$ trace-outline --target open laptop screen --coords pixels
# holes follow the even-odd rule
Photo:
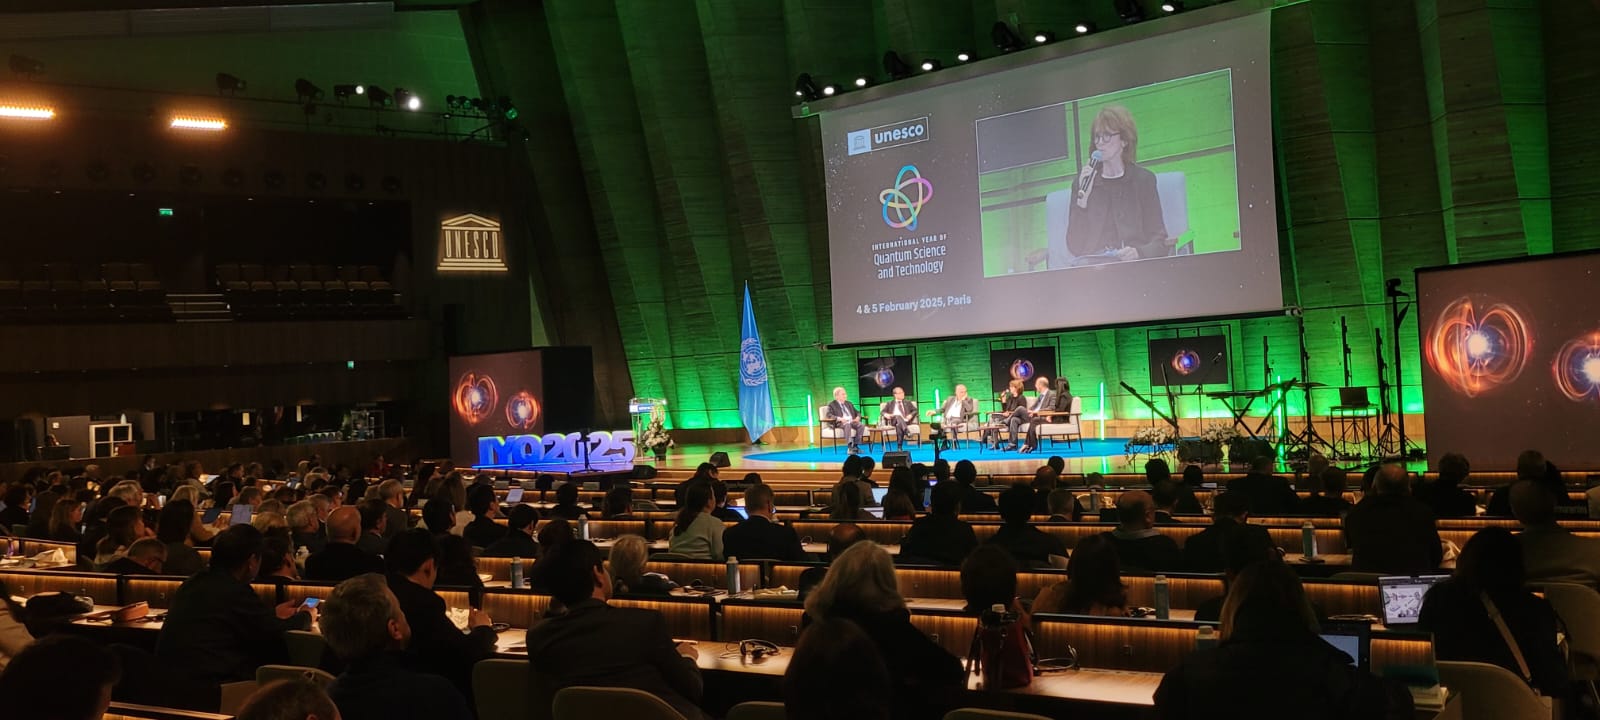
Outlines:
[[[1423,575],[1419,576],[1384,576],[1379,578],[1379,586],[1383,609],[1383,618],[1385,626],[1396,626],[1413,625],[1418,622],[1424,597],[1432,585],[1447,578],[1447,575]]]
[[[1320,637],[1334,647],[1345,654],[1350,660],[1351,666],[1364,670],[1368,668],[1370,657],[1370,625],[1364,622],[1327,622],[1322,625]]]

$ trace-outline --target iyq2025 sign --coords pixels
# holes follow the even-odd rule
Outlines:
[[[487,436],[478,438],[478,466],[526,465],[582,463],[584,458],[581,433],[551,433],[544,435]],[[632,463],[636,450],[633,430],[591,431],[588,436],[588,457],[592,465]]]

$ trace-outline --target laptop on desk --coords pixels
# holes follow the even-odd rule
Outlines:
[[[1322,624],[1319,635],[1325,641],[1346,655],[1350,661],[1350,665],[1364,671],[1370,668],[1370,646],[1371,626],[1365,622],[1352,622],[1330,621]]]
[[[1423,600],[1428,590],[1436,583],[1449,577],[1448,575],[1420,575],[1416,576],[1381,576],[1378,581],[1383,609],[1383,620],[1386,627],[1401,629],[1416,625],[1419,620]]]

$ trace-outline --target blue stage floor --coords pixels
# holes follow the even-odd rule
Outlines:
[[[964,459],[971,460],[975,463],[1032,461],[1042,465],[1050,455],[1058,455],[1064,458],[1087,458],[1109,456],[1122,456],[1126,440],[1119,438],[1106,440],[1084,439],[1081,446],[1076,441],[1069,447],[1066,442],[1048,443],[1041,449],[1029,454],[980,450],[976,443],[963,442],[960,450],[942,451],[939,456],[953,463]],[[833,464],[842,462],[847,456],[843,444],[836,449],[825,445],[820,447],[764,452],[744,452],[743,459],[753,461],[795,463]],[[933,446],[926,443],[920,446],[908,444],[905,449],[911,453],[912,462],[932,464],[934,460]],[[870,448],[862,446],[862,453],[880,459],[885,450],[895,450],[894,446],[875,445]]]

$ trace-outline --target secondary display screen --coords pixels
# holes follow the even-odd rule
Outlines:
[[[1259,13],[822,112],[821,127],[828,201],[834,342],[846,343],[1031,331],[1261,312],[1282,308],[1273,184],[1268,14]]]

